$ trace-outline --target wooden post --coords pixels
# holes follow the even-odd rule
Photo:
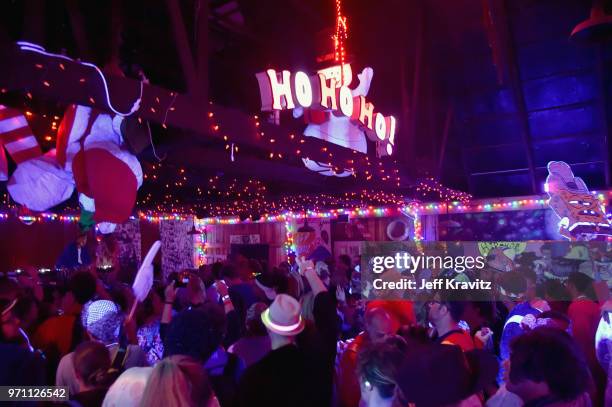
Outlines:
[[[521,135],[525,152],[531,184],[531,189],[533,194],[538,193],[531,139],[531,135],[526,104],[522,86],[511,25],[508,18],[507,3],[503,0],[491,0],[491,14],[493,18],[493,22],[500,34],[499,37],[505,51],[505,59],[507,62],[509,78],[509,84],[516,105],[521,126]]]
[[[415,45],[414,68],[410,114],[410,136],[411,140],[410,144],[413,158],[416,144],[417,130],[417,120],[419,112],[419,101],[422,77],[421,76],[423,54],[424,28],[424,8],[420,1],[416,3],[417,9],[415,14],[416,18],[416,34]]]
[[[143,92],[140,107],[136,114],[142,119],[189,131],[193,134],[221,141],[226,134],[231,141],[242,147],[251,147],[258,150],[269,151],[269,139],[275,139],[274,151],[286,157],[294,157],[298,148],[303,156],[316,161],[327,162],[333,157],[332,162],[349,166],[360,172],[371,167],[376,155],[372,151],[367,162],[365,154],[311,137],[300,137],[297,126],[279,126],[267,123],[237,109],[224,107],[217,104],[207,107],[203,114],[201,105],[194,102],[193,98],[150,84],[143,84]],[[27,88],[34,97],[41,97],[61,103],[75,103],[109,110],[107,96],[100,77],[91,67],[30,51],[22,50],[13,45],[8,47],[0,47],[0,61],[7,61],[0,65],[0,87],[10,91],[22,91]],[[109,91],[108,97],[117,111],[128,112],[139,96],[141,84],[138,80],[106,74],[106,81]],[[383,160],[385,167],[392,162]],[[260,136],[260,132],[265,132],[265,138]],[[212,113],[209,118],[207,111]],[[297,137],[291,138],[290,133]]]
[[[196,50],[197,86],[194,95],[197,99],[205,103],[209,100],[208,94],[209,88],[208,82],[209,70],[209,52],[208,41],[209,25],[208,21],[209,17],[209,0],[199,0],[196,2],[197,6],[195,11],[197,20],[197,24],[195,28],[196,32]]]
[[[91,61],[92,60],[87,40],[87,34],[85,29],[85,25],[82,14],[79,8],[79,4],[78,0],[66,0],[66,6],[68,11],[73,37],[77,46],[79,57],[83,60]]]
[[[454,112],[454,106],[451,104],[447,110],[447,112],[445,120],[443,133],[441,146],[439,155],[437,172],[439,180],[442,176],[444,157],[445,158],[446,147],[451,124]]]
[[[611,183],[610,174],[610,146],[608,141],[610,130],[610,126],[608,120],[608,112],[610,104],[610,99],[608,96],[610,80],[605,67],[604,44],[597,44],[597,63],[596,65],[600,103],[598,105],[602,126],[602,134],[604,147],[602,152],[604,164],[604,174],[606,187],[610,187]]]
[[[178,0],[166,0],[169,12],[179,58],[187,86],[187,89],[190,96],[197,95],[198,85],[197,77],[189,42],[181,11],[180,5]]]
[[[121,0],[112,0],[111,9],[111,24],[110,31],[111,35],[110,54],[108,63],[113,69],[119,70],[120,60],[121,34],[123,23],[123,17]]]
[[[25,14],[24,28],[22,38],[27,41],[42,45],[44,45],[45,39],[45,9],[46,1],[42,0],[26,0],[24,6],[24,16]]]

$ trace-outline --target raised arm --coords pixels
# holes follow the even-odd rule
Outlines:
[[[171,322],[172,316],[172,309],[176,296],[176,289],[174,285],[174,281],[172,281],[166,288],[164,292],[164,305],[161,318],[161,324],[167,324]]]
[[[302,255],[301,258],[295,258],[299,268],[300,275],[303,275],[307,280],[312,290],[315,297],[319,293],[327,291],[327,289],[318,275],[315,270],[313,262],[310,260],[307,261]]]

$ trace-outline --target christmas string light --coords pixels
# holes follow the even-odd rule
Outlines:
[[[347,20],[346,16],[342,16],[342,7],[341,0],[336,0],[336,26],[335,33],[332,37],[334,45],[334,58],[336,62],[339,62],[341,67],[344,65],[346,57],[345,48],[345,42],[348,37],[348,31]],[[344,76],[343,69],[341,69],[341,78],[344,82]]]
[[[367,156],[360,155],[342,162],[334,162],[332,152],[323,151],[329,155],[329,165],[337,172],[342,172],[341,168],[346,168],[352,172],[354,177],[366,182],[375,182],[379,181],[387,183],[394,182],[400,187],[401,176],[396,161],[387,164],[387,169],[385,169],[381,160],[372,160]],[[306,140],[306,136],[293,133],[287,135],[289,141],[295,145],[295,154],[284,154],[273,150],[278,140],[271,136],[266,135],[260,127],[260,119],[259,115],[254,115],[252,124],[254,130],[262,141],[263,150],[270,146],[269,152],[263,151],[262,158],[300,162],[305,156],[301,146]],[[22,110],[30,123],[41,145],[50,148],[56,137],[61,116],[54,113],[35,114],[27,101],[21,110]],[[168,191],[162,199],[155,199],[173,207],[163,209],[173,211],[178,209],[173,208],[181,202],[175,196],[178,192],[188,187],[186,180],[178,174],[174,182],[168,182],[164,189]],[[221,125],[216,119],[212,104],[208,116],[210,123],[211,134],[221,136],[218,140],[224,143],[226,150],[231,149],[228,161],[238,152],[238,147],[223,130]],[[158,162],[150,166],[151,170],[145,170],[143,175],[146,182],[142,189],[146,190],[149,182],[156,183],[154,191],[158,190],[157,182],[161,176],[160,172],[162,168],[172,170],[176,168],[171,165],[162,166],[161,162],[166,157],[159,157],[156,151],[153,152]],[[159,111],[164,113],[163,128],[167,128],[165,122],[170,112],[175,110],[174,104],[177,94],[173,92],[169,92],[166,105],[161,104],[166,101],[156,97],[156,103],[160,104]],[[138,204],[151,204],[153,200],[153,195],[150,191],[144,199],[140,199]],[[47,120],[47,130],[40,131],[42,121]],[[369,169],[357,171],[356,166]],[[152,144],[152,136],[149,131],[150,140]],[[142,163],[144,168],[148,163]],[[142,123],[142,118],[137,119]],[[325,151],[328,147],[322,147]]]
[[[69,223],[74,223],[79,221],[80,216],[74,215],[60,215],[53,213],[41,213],[34,215],[15,215],[20,221],[30,223],[48,221],[57,221],[57,220]],[[8,220],[10,216],[8,212],[0,213],[0,220]]]
[[[290,211],[297,212],[308,210],[323,211],[333,208],[346,207],[385,206],[399,206],[408,201],[408,197],[397,194],[365,190],[341,194],[303,194],[284,196],[272,199],[266,198],[262,187],[261,193],[248,199],[237,198],[233,196],[230,200],[223,202],[210,202],[196,203],[186,207],[177,207],[173,205],[169,208],[157,207],[155,211],[163,213],[177,212],[206,214],[206,216],[244,216],[256,217],[261,213]],[[546,207],[548,196],[531,196],[529,197],[506,198],[491,200],[483,200],[473,201],[468,204],[458,201],[423,203],[413,204],[418,211],[431,214],[453,212],[480,212],[504,210],[533,209]],[[606,195],[611,196],[611,192],[593,192],[603,201]]]
[[[140,104],[142,100],[143,92],[143,80],[140,81],[140,85],[139,96],[134,102],[130,110],[126,113],[120,112],[114,108],[111,102],[109,88],[105,77],[101,70],[94,64],[81,61],[77,61],[64,55],[47,52],[42,46],[24,41],[18,41],[17,44],[22,51],[27,51],[36,53],[50,57],[61,59],[77,63],[94,69],[100,78],[103,86],[106,99],[106,104],[109,109],[119,116],[129,116],[136,112],[140,108]],[[93,98],[89,98],[93,105],[94,103]],[[45,86],[49,86],[51,85],[45,82]],[[31,98],[31,94],[29,94],[30,100]]]
[[[152,223],[158,223],[164,221],[183,221],[187,220],[190,216],[185,216],[178,214],[165,214],[157,215],[147,214],[140,212],[138,216],[140,220],[145,220]]]
[[[406,205],[399,210],[408,217],[413,219],[414,233],[414,241],[419,242],[423,240],[422,230],[422,226],[420,221],[420,217],[418,211],[415,207],[410,205]]]
[[[424,194],[436,193],[441,201],[458,201],[466,205],[472,198],[470,194],[460,191],[456,190],[446,187],[431,177],[426,178],[426,179],[419,181],[416,187],[417,192],[420,192]]]
[[[275,212],[266,210],[258,219],[244,218],[234,215],[219,215],[202,218],[203,225],[210,224],[229,224],[285,221],[289,219],[318,218],[334,218],[340,215],[348,215],[352,217],[377,217],[392,216],[402,213],[415,218],[424,215],[455,213],[489,212],[523,210],[548,209],[548,196],[544,195],[514,198],[501,198],[494,200],[482,200],[472,201],[469,205],[465,205],[458,201],[446,203],[442,202],[426,203],[415,202],[401,203],[401,197],[391,194],[379,193],[389,199],[397,199],[398,201],[391,205],[380,207],[370,206],[354,206],[350,208],[338,208],[325,210],[315,209],[286,210],[280,205],[275,204],[267,208],[274,208]],[[193,212],[186,212],[182,213],[158,214],[142,212],[138,212],[138,219],[144,220],[155,223],[172,220],[183,221],[193,217]],[[34,215],[20,216],[26,220],[39,221],[51,221],[78,222],[80,216],[74,215],[61,215],[47,212]],[[607,212],[607,200],[612,198],[612,190],[610,191],[593,191],[592,194],[597,196]],[[0,220],[6,220],[13,216],[13,212],[0,212]],[[344,194],[350,197],[360,195],[354,192]],[[298,200],[310,195],[299,195],[293,198]],[[318,198],[325,199],[325,193]],[[133,215],[130,219],[137,219]]]
[[[548,208],[548,200],[544,198],[536,199],[523,199],[507,201],[504,200],[479,202],[472,205],[464,205],[460,202],[456,201],[448,203],[438,203],[420,204],[414,207],[421,214],[443,214],[453,212],[482,212],[497,211],[518,210]]]
[[[296,253],[296,247],[294,243],[294,233],[290,219],[286,218],[285,221],[285,240],[284,245],[287,257],[289,258]]]
[[[97,74],[101,83],[103,91],[103,98],[108,108],[114,113],[121,116],[130,116],[140,108],[143,96],[144,84],[149,82],[145,78],[141,78],[139,85],[139,94],[128,112],[119,112],[113,105],[105,77],[100,69],[94,64],[75,60],[65,55],[48,52],[40,45],[23,41],[19,41],[18,45],[21,50],[27,53],[34,53],[46,56],[50,59],[44,64],[35,64],[36,68],[43,70],[46,66],[56,64],[62,70],[66,70],[66,61],[77,63],[92,69],[92,73]],[[348,28],[347,17],[342,13],[342,0],[335,0],[336,22],[335,33],[333,37],[335,60],[342,65],[346,63],[346,42],[348,38]],[[150,111],[160,116],[162,128],[167,128],[166,123],[170,112],[175,111],[176,92],[167,92],[168,97],[155,97],[156,106],[149,106]],[[399,187],[401,178],[386,173],[382,168],[380,171],[369,171],[363,174],[365,181],[372,181],[395,182]],[[215,119],[214,108],[208,114],[211,124],[211,134],[224,134],[221,125]],[[346,163],[330,163],[335,172],[341,172],[344,167],[356,174],[355,167],[358,162],[352,159],[349,167]],[[230,149],[230,160],[234,160],[234,154],[239,151],[233,140],[229,140],[229,136],[223,135],[226,149]],[[292,155],[271,150],[268,155],[270,159],[294,159]],[[264,132],[260,130],[259,116],[255,115],[253,125],[259,136],[264,136]],[[41,137],[48,143],[53,142],[53,136],[48,134]],[[291,138],[297,143],[305,143],[305,137]],[[51,131],[57,131],[57,118],[52,122]],[[87,83],[90,79],[80,78],[77,82],[82,85]],[[43,85],[47,87],[54,87],[53,83],[43,80]],[[295,148],[296,156],[300,158],[303,149]],[[26,96],[30,99],[34,98],[31,93],[27,91]],[[95,103],[94,97],[89,97],[90,103]],[[159,161],[163,159],[157,156],[155,149],[153,153]],[[327,154],[332,161],[332,152]],[[2,93],[6,93],[7,89],[1,89]],[[341,73],[343,76],[345,71],[341,69]],[[213,101],[208,102],[213,107]],[[361,158],[361,164],[365,164]]]
[[[198,267],[207,263],[206,261],[207,247],[207,241],[205,225],[203,221],[198,219],[194,219],[194,225],[197,230],[203,231],[203,233],[196,236],[195,241],[195,257],[196,255],[195,263]]]
[[[397,194],[365,190],[341,194],[300,194],[268,199],[265,194],[268,190],[263,184],[257,181],[251,181],[244,185],[232,184],[221,191],[217,190],[221,180],[211,176],[206,194],[212,199],[216,198],[225,199],[225,201],[217,202],[195,202],[186,207],[178,207],[173,204],[165,208],[159,206],[151,212],[170,213],[174,212],[193,213],[206,213],[210,216],[238,216],[247,214],[251,216],[272,211],[276,212],[313,210],[318,211],[341,207],[378,206],[395,206],[403,204],[406,198]],[[203,195],[203,190],[199,189],[198,195]]]

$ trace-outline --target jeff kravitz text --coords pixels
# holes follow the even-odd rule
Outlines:
[[[404,278],[398,281],[384,281],[380,278],[378,278],[373,280],[373,288],[379,290],[429,290],[434,291],[443,289],[448,290],[492,290],[491,282],[478,279],[474,281],[470,282],[459,281],[439,278],[431,280],[421,279],[419,284],[415,280]]]
[[[431,279],[425,278],[409,278],[405,277],[390,280],[382,277],[382,273],[389,270],[393,270],[415,276],[418,270],[452,270],[459,274],[474,269],[478,270],[484,268],[486,259],[482,256],[435,256],[419,255],[415,256],[405,253],[396,253],[392,256],[375,256],[370,259],[370,268],[373,274],[381,277],[373,278],[372,287],[377,290],[423,290],[427,291],[448,290],[492,290],[491,282],[477,278],[472,281],[461,279],[435,278]]]

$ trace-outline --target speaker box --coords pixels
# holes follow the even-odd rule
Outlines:
[[[346,223],[349,222],[349,215],[347,214],[340,214],[342,215],[338,215],[337,220],[338,222],[342,222]]]

